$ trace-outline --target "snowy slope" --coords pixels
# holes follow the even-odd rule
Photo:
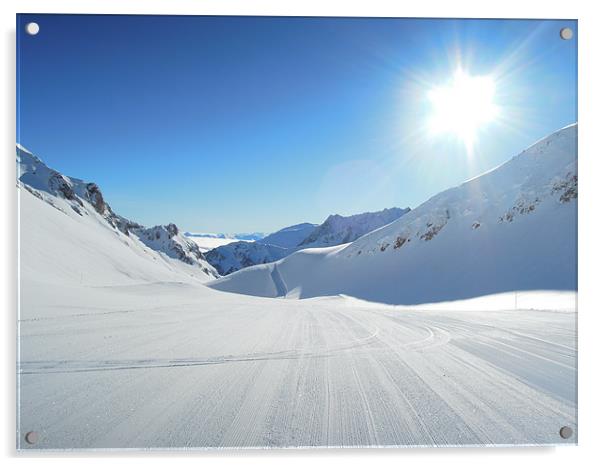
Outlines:
[[[315,229],[317,225],[309,223],[303,223],[291,226],[290,226],[268,235],[259,241],[261,243],[273,245],[285,248],[293,248],[297,246]]]
[[[409,212],[409,208],[402,209],[394,207],[377,212],[368,212],[345,217],[337,214],[329,216],[322,224],[318,226],[304,239],[297,245],[301,248],[328,247],[351,242],[367,233],[390,223],[398,219]]]
[[[213,288],[226,291],[272,297],[283,296],[306,298],[316,296],[343,294],[372,301],[399,304],[411,304],[461,299],[516,290],[576,290],[576,260],[577,167],[576,148],[577,126],[572,125],[548,136],[497,168],[437,195],[391,224],[367,234],[350,244],[331,248],[302,250],[278,262],[246,269],[208,284]]]
[[[60,268],[62,262],[58,253],[69,255],[76,253],[69,251],[69,243],[81,241],[91,246],[97,243],[102,251],[109,250],[115,252],[105,256],[108,268],[118,267],[114,262],[129,263],[128,258],[132,255],[145,258],[141,263],[132,257],[142,273],[138,276],[123,266],[122,273],[127,277],[145,280],[154,273],[152,265],[144,266],[149,259],[162,264],[162,268],[169,270],[182,269],[181,265],[193,266],[185,273],[204,280],[217,277],[217,273],[206,260],[196,244],[183,236],[174,224],[146,228],[114,213],[104,199],[100,190],[96,184],[69,177],[49,168],[37,157],[22,147],[17,145],[17,171],[18,185],[22,190],[21,221],[24,247],[21,254],[31,254],[34,249],[41,257],[55,255],[55,267]],[[56,237],[51,237],[57,242],[65,242],[63,251],[57,244],[45,245],[50,251],[37,251],[41,243],[39,237],[25,241],[39,229],[41,217],[52,218],[50,228],[59,228]],[[96,271],[101,266],[96,262],[92,268],[80,263],[81,275]],[[73,258],[79,263],[86,255],[82,252],[82,258]],[[101,273],[97,278],[101,283],[103,278]],[[59,231],[63,231],[64,239],[59,236]],[[121,252],[124,245],[130,249]],[[158,276],[165,275],[162,269]],[[111,279],[117,278],[109,273]]]

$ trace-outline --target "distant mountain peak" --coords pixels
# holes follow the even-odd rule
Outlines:
[[[355,240],[361,236],[375,229],[383,226],[396,220],[409,212],[410,208],[401,209],[401,208],[394,207],[375,212],[368,212],[346,216],[335,214],[329,215],[325,221],[314,229],[311,234],[301,241],[297,246],[304,247],[324,247],[347,243]]]
[[[346,217],[336,214],[330,215],[321,226],[306,222],[283,228],[254,243],[237,242],[217,247],[206,254],[208,260],[223,276],[250,266],[273,262],[289,255],[300,249],[312,247],[325,247],[349,242],[372,230],[383,226],[397,219],[409,211],[409,209],[390,208],[379,212],[369,212]]]

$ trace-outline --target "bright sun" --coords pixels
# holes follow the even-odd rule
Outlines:
[[[471,153],[479,128],[495,119],[499,112],[494,100],[495,94],[495,82],[491,76],[472,76],[459,68],[448,85],[432,89],[428,95],[430,101],[433,106],[433,115],[429,125],[434,133],[453,133],[463,141],[468,151]]]

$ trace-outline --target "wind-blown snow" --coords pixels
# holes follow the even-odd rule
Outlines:
[[[576,290],[576,251],[577,175],[576,140],[577,126],[573,125],[556,132],[496,169],[437,195],[391,224],[371,232],[350,244],[332,248],[301,250],[275,263],[245,269],[209,284],[213,288],[225,291],[271,297],[283,296],[282,289],[286,288],[288,297],[302,298],[343,294],[367,300],[393,304],[414,304],[462,299],[517,290]],[[271,273],[277,266],[281,286],[274,286]]]

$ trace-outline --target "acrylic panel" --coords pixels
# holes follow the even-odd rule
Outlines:
[[[19,224],[19,284],[17,378],[17,448],[24,449],[164,449],[461,446],[577,444],[577,20],[69,15],[21,14],[17,16],[17,134],[16,157]]]

